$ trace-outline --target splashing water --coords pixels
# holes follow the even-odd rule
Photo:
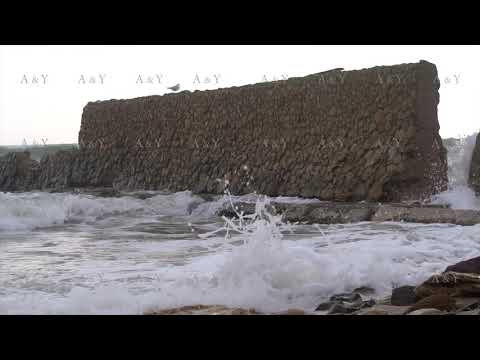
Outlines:
[[[280,217],[268,211],[272,199],[251,194],[250,201],[256,200],[256,212],[251,215],[238,214],[238,219],[219,219],[210,211],[238,198],[227,196],[212,202],[204,202],[188,192],[161,195],[145,200],[130,198],[89,198],[81,195],[61,194],[10,194],[0,205],[12,224],[18,223],[15,231],[0,229],[0,314],[139,314],[149,310],[197,304],[217,304],[234,307],[255,308],[260,311],[273,312],[293,307],[313,311],[318,304],[332,294],[351,290],[360,286],[370,286],[376,290],[378,297],[386,296],[394,285],[415,284],[455,262],[480,255],[480,226],[463,227],[445,224],[369,223],[326,225],[283,224]],[[29,222],[22,221],[21,209],[28,208],[31,215]],[[38,217],[35,228],[31,227],[34,217]],[[43,219],[39,208],[47,209]],[[51,227],[51,219],[59,221]]]
[[[469,172],[472,156],[476,141],[477,133],[458,139],[452,139],[447,145],[448,174],[449,182],[448,190],[432,197],[432,203],[437,204],[445,204],[454,209],[471,209],[480,210],[480,200],[476,197],[474,192],[468,185]]]

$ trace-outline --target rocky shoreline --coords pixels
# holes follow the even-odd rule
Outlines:
[[[340,224],[361,222],[365,221],[384,222],[392,221],[430,224],[431,223],[441,223],[468,226],[480,224],[480,210],[451,209],[446,205],[418,202],[379,203],[362,201],[363,202],[335,202],[327,201],[296,203],[272,201],[266,207],[269,212],[276,215],[282,215],[282,221],[294,223],[311,224]],[[146,199],[162,193],[157,191],[122,191],[109,187],[46,189],[43,191],[51,193],[63,192],[88,195],[99,197],[122,197],[127,196],[142,199]],[[232,218],[238,217],[239,214],[250,215],[255,213],[255,202],[233,201],[233,207],[229,202],[215,212],[217,216]],[[214,201],[222,197],[215,194],[195,194],[206,201]]]
[[[443,273],[433,275],[425,281],[417,286],[405,285],[393,289],[390,297],[375,301],[373,289],[366,287],[357,288],[351,292],[333,295],[328,301],[320,303],[313,312],[308,312],[301,309],[290,309],[275,313],[262,313],[254,309],[231,308],[220,305],[197,305],[174,308],[147,311],[143,315],[476,315],[480,315],[480,256],[447,267]]]
[[[325,224],[348,223],[367,221],[383,222],[388,221],[400,221],[416,223],[447,223],[468,226],[480,223],[480,211],[474,210],[461,210],[451,209],[444,205],[438,205],[418,203],[390,203],[386,204],[362,202],[352,203],[327,202],[309,203],[305,204],[272,202],[267,208],[271,212],[275,214],[282,214],[282,221],[295,222],[307,224]],[[255,213],[255,204],[246,202],[233,202],[235,210],[229,205],[217,211],[218,216],[235,217],[240,213],[247,215]]]

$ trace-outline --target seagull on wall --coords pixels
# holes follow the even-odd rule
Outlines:
[[[177,84],[177,85],[170,87],[167,88],[171,90],[174,91],[178,91],[180,88],[180,84]]]

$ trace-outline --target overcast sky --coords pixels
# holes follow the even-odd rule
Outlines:
[[[440,134],[445,137],[471,134],[480,128],[480,111],[477,99],[480,95],[480,46],[256,46],[0,46],[0,145],[15,145],[36,143],[77,143],[82,110],[88,101],[135,97],[170,92],[167,88],[180,82],[182,89],[191,90],[234,86],[309,74],[340,67],[348,70],[418,61],[422,59],[436,63],[441,84],[439,110]]]

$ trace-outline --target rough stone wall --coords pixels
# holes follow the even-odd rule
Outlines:
[[[0,189],[6,191],[28,190],[32,188],[36,187],[36,180],[39,170],[38,163],[30,158],[30,152],[12,152],[0,157]]]
[[[438,131],[437,109],[439,84],[435,65],[424,61],[420,63],[378,67],[354,71],[336,70],[288,80],[206,91],[185,92],[125,100],[114,100],[88,103],[84,109],[79,137],[80,151],[59,152],[42,161],[38,187],[97,186],[112,186],[121,189],[191,190],[198,193],[222,193],[227,179],[232,193],[243,194],[255,191],[269,195],[316,197],[327,200],[381,200],[386,201],[425,198],[447,187],[447,168],[445,152]]]
[[[112,164],[122,165],[118,158],[109,159],[93,150],[83,150],[73,149],[71,150],[61,150],[55,153],[46,154],[42,157],[40,162],[31,159],[29,152],[11,152],[0,158],[0,190],[7,191],[27,191],[41,189],[66,189],[88,187],[111,187],[114,179],[111,174],[120,173]]]
[[[223,180],[228,179],[232,193],[241,194],[255,191],[270,195],[293,195],[334,200],[397,200],[426,197],[445,188],[447,183],[445,151],[438,133],[437,106],[439,99],[436,66],[427,62],[378,67],[355,71],[334,71],[281,81],[209,91],[186,92],[127,100],[117,100],[89,103],[84,110],[79,138],[81,149],[96,149],[110,159],[120,152],[122,165],[113,176],[113,185],[129,188],[164,189],[175,191],[188,189],[198,192],[217,193],[223,191]]]
[[[471,161],[469,173],[469,184],[472,188],[475,191],[476,195],[480,195],[480,131],[477,136],[475,145]]]

